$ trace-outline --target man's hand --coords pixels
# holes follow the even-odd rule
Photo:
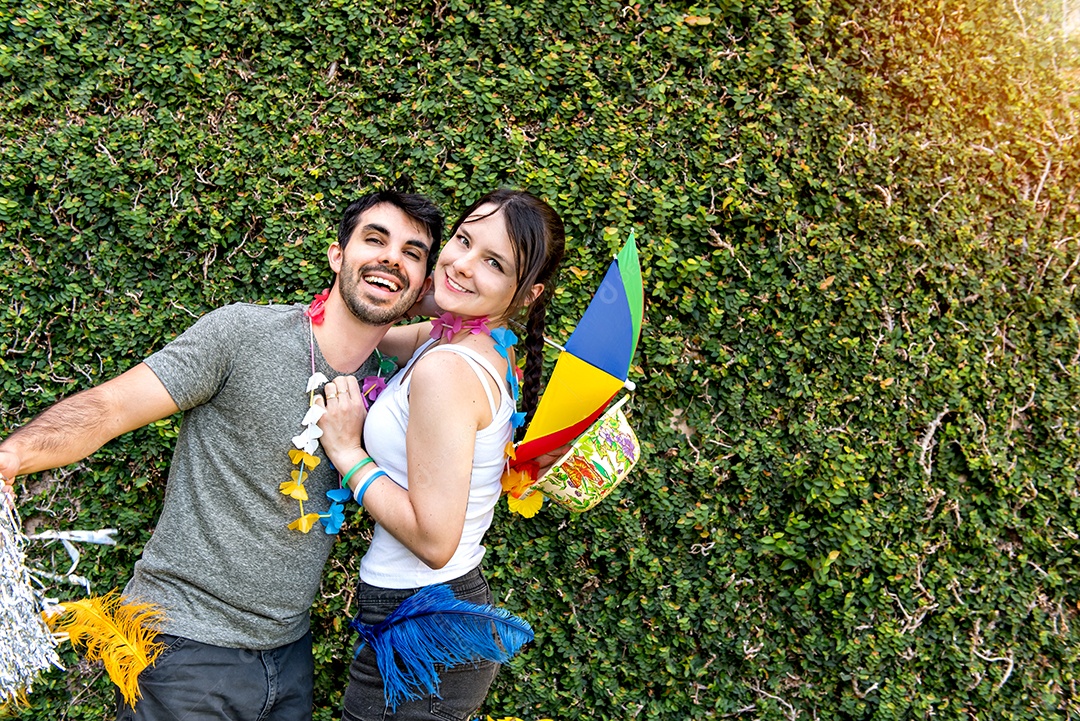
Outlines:
[[[20,466],[20,459],[15,453],[0,450],[0,483],[2,483],[2,493],[4,498],[4,502],[11,506],[14,504],[14,479],[18,474]]]

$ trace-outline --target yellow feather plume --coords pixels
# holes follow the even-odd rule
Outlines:
[[[138,677],[141,671],[153,663],[165,645],[155,641],[158,625],[164,618],[164,611],[154,604],[129,602],[114,591],[100,597],[94,597],[62,604],[63,612],[51,621],[54,631],[66,634],[74,647],[85,645],[85,658],[90,661],[101,660],[110,678],[120,690],[127,704],[132,707],[141,695],[138,686]]]
[[[7,699],[0,703],[0,718],[5,718],[9,716],[13,716],[22,708],[29,706],[29,702],[26,688],[21,688],[9,695]]]

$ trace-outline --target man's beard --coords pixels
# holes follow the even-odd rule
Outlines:
[[[341,284],[340,293],[347,308],[357,319],[367,324],[379,326],[389,324],[397,320],[415,303],[417,293],[412,292],[409,281],[400,271],[379,265],[368,265],[354,272],[345,267],[342,268],[338,279]],[[390,306],[376,305],[365,301],[357,290],[361,279],[366,273],[379,272],[393,277],[402,288],[399,300]]]

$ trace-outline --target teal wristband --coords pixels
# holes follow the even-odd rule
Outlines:
[[[380,469],[372,473],[360,487],[354,495],[354,500],[363,508],[363,497],[369,486],[379,477],[387,477],[386,472]]]
[[[362,460],[350,469],[346,475],[342,478],[341,483],[342,488],[346,487],[351,477],[360,469],[374,461],[369,455],[368,457]]]

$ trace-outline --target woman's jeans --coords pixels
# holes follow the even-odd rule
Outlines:
[[[393,713],[386,705],[382,680],[377,666],[376,655],[369,645],[365,645],[351,663],[349,683],[344,696],[342,721],[415,721],[419,720],[466,721],[475,717],[475,713],[484,700],[500,665],[487,660],[450,667],[438,667],[440,679],[439,694],[399,704]],[[360,582],[358,588],[360,619],[364,624],[374,624],[383,620],[406,598],[420,589],[383,589]],[[447,584],[458,599],[479,604],[492,604],[492,594],[479,569],[474,570]]]

